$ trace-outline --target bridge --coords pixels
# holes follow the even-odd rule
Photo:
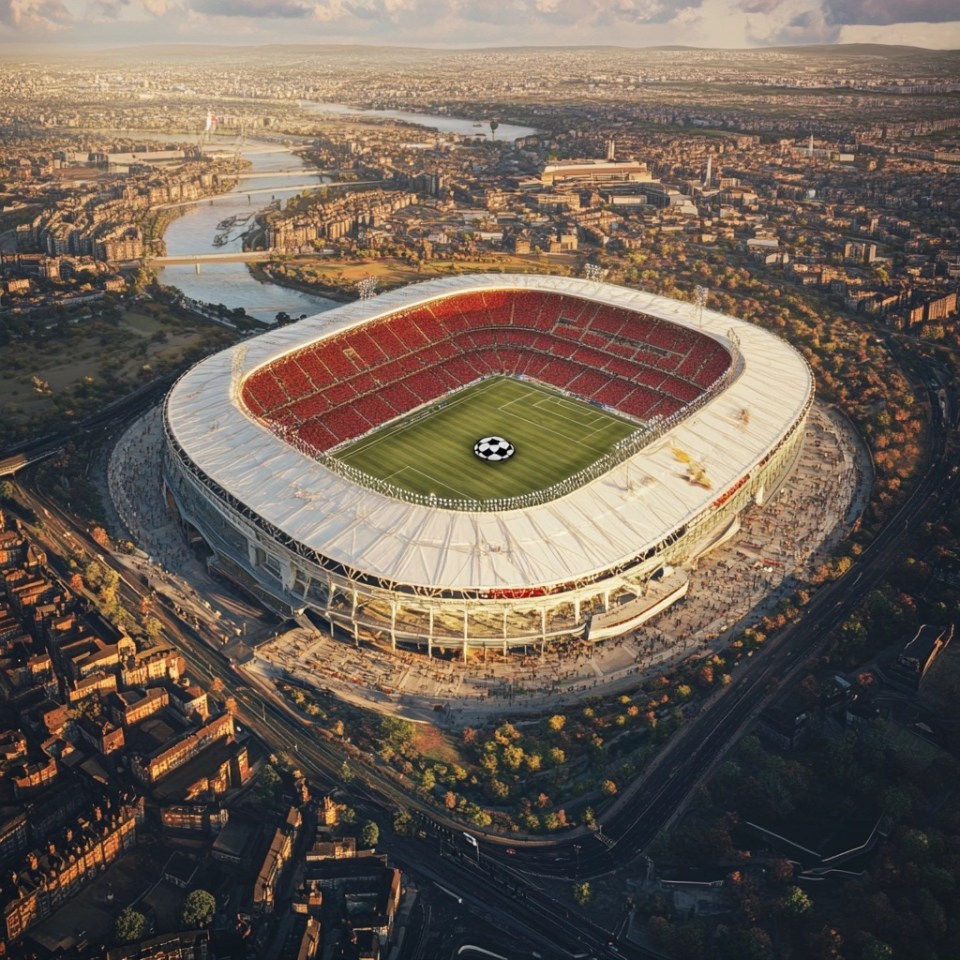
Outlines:
[[[191,254],[144,258],[143,263],[145,267],[155,267],[175,265],[189,265],[196,264],[198,273],[202,263],[247,263],[267,261],[273,259],[279,255],[278,251],[271,249],[266,250],[240,251],[217,253]]]
[[[249,197],[254,195],[269,194],[308,189],[313,190],[319,187],[330,188],[373,185],[383,184],[384,180],[369,180],[367,181],[336,181],[319,183],[315,181],[295,184],[279,187],[256,188],[245,191],[232,190],[225,193],[210,195],[197,199],[156,205],[152,209],[156,210],[171,209],[207,203],[214,203],[227,199],[235,200],[245,193]],[[323,173],[319,170],[318,175]]]
[[[340,175],[340,171],[335,169],[327,170],[312,170],[301,167],[278,170],[257,172],[243,172],[234,175],[235,179],[241,180],[252,179],[260,179],[281,176],[331,176]]]

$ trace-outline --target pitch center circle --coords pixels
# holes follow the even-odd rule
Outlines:
[[[503,437],[489,436],[478,440],[474,445],[474,452],[477,457],[488,462],[496,462],[508,459],[515,453],[515,446]]]

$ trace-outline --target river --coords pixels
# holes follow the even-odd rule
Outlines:
[[[168,255],[175,256],[236,251],[243,249],[238,229],[231,230],[229,242],[219,246],[214,243],[219,223],[227,218],[251,216],[268,204],[271,196],[283,199],[302,192],[303,187],[290,187],[291,183],[302,183],[312,175],[299,157],[278,146],[262,142],[240,146],[242,156],[252,164],[248,172],[264,175],[242,181],[228,194],[184,208],[183,213],[169,225],[164,235]],[[295,317],[323,312],[337,305],[337,301],[255,279],[244,263],[203,263],[198,274],[194,265],[166,266],[160,273],[161,282],[179,288],[187,297],[214,304],[223,304],[232,309],[243,307],[250,317],[272,322],[280,311]],[[331,113],[390,118],[416,124],[443,132],[472,136],[489,136],[489,124],[467,119],[428,115],[391,110],[359,110],[342,105],[302,102],[301,107],[309,113]],[[503,123],[495,132],[498,140],[509,141],[536,133],[532,128]],[[270,177],[270,171],[303,170],[303,174]],[[248,195],[248,190],[274,188],[271,193]],[[230,149],[235,145],[218,141],[216,146]]]
[[[362,109],[350,107],[342,104],[301,101],[299,106],[308,112],[368,117],[379,117],[401,121],[425,127],[446,133],[455,133],[465,136],[490,137],[489,122],[461,118],[413,113],[389,109]],[[506,123],[500,123],[494,135],[496,140],[511,143],[517,139],[533,135],[538,132],[533,128]]]
[[[300,193],[304,189],[284,185],[305,182],[310,173],[299,157],[285,150],[261,144],[241,149],[243,157],[251,163],[250,172],[265,176],[241,181],[235,189],[211,204],[205,201],[185,208],[181,216],[171,223],[164,235],[169,256],[236,251],[242,250],[242,240],[237,229],[230,232],[231,240],[220,247],[214,244],[218,223],[232,216],[241,217],[253,214],[269,203],[271,195],[281,199]],[[160,273],[160,282],[179,288],[187,297],[214,304],[221,303],[232,309],[242,306],[250,317],[272,322],[280,311],[292,316],[311,315],[336,307],[337,301],[255,279],[244,263],[203,263],[198,274],[193,265],[164,267]],[[290,170],[303,169],[305,174],[269,177],[270,170]],[[248,196],[247,190],[275,188],[273,193]]]

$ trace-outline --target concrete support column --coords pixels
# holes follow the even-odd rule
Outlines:
[[[432,645],[434,630],[434,609],[431,607],[429,611],[428,638],[427,636],[428,646],[428,657],[432,657]]]
[[[390,634],[392,651],[396,652],[396,628],[397,606],[396,601],[391,601],[391,619]]]
[[[351,592],[351,621],[353,628],[353,634],[355,646],[359,646],[359,641],[358,626],[356,618],[358,603],[358,596],[357,592],[354,588]]]

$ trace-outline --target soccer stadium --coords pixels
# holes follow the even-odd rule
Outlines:
[[[688,565],[737,532],[742,511],[765,502],[795,461],[813,396],[812,372],[792,346],[758,327],[695,305],[613,285],[564,277],[494,274],[452,277],[399,288],[266,333],[197,363],[171,389],[164,408],[166,494],[190,535],[206,542],[211,567],[286,616],[309,615],[358,640],[467,657],[472,652],[532,647],[572,638],[597,641],[629,632],[686,595]]]

